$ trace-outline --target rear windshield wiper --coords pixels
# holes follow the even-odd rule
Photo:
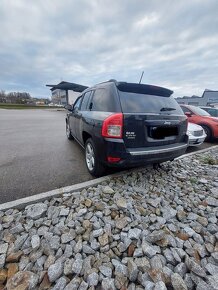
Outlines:
[[[164,107],[159,110],[161,111],[172,111],[177,109],[169,107],[168,107]]]

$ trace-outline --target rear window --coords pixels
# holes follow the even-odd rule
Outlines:
[[[156,113],[177,114],[182,115],[184,114],[182,110],[176,101],[173,97],[169,97],[153,95],[145,94],[133,93],[120,91],[118,90],[119,93],[122,110],[125,113]]]

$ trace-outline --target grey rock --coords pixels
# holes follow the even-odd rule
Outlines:
[[[188,289],[193,289],[194,287],[194,283],[191,277],[191,274],[189,273],[188,272],[185,276],[184,281]]]
[[[95,254],[95,250],[94,250],[89,246],[87,244],[83,244],[83,245],[82,249],[85,254]]]
[[[94,273],[89,274],[87,278],[87,282],[89,286],[96,286],[98,284],[99,278],[98,274],[96,272],[92,272]]]
[[[98,237],[102,235],[103,234],[103,230],[101,227],[100,229],[94,230],[92,233],[93,237]]]
[[[214,275],[218,273],[218,266],[215,265],[211,263],[208,263],[205,267],[206,270],[212,275]]]
[[[116,203],[118,207],[118,208],[122,209],[126,209],[127,207],[127,202],[125,198],[121,198],[117,199]]]
[[[73,240],[76,236],[76,235],[75,231],[71,229],[68,233],[65,233],[61,235],[61,242],[64,243],[64,244],[69,242]]]
[[[68,276],[68,275],[72,274],[73,270],[72,271],[72,266],[73,262],[72,259],[68,259],[70,258],[66,259],[66,260],[64,264],[64,275]]]
[[[81,278],[77,277],[73,278],[69,284],[68,283],[64,290],[78,290],[79,286],[81,282]]]
[[[133,257],[142,257],[143,255],[143,253],[142,248],[136,248],[134,252]]]
[[[87,208],[82,208],[84,209],[81,209],[77,212],[77,216],[80,217],[86,214],[87,212]]]
[[[139,270],[139,271],[143,272],[147,272],[151,267],[150,263],[148,259],[144,257],[140,258],[138,258],[134,260],[134,261],[137,266]]]
[[[10,228],[10,230],[9,230],[11,234],[16,234],[20,233],[24,231],[24,229],[21,223],[16,224],[14,227]]]
[[[112,276],[112,269],[110,267],[102,265],[102,266],[99,267],[100,272],[106,277],[111,278]]]
[[[154,256],[157,252],[155,248],[147,243],[148,242],[144,241],[142,243],[142,249],[145,255],[150,258]]]
[[[186,264],[182,262],[180,263],[176,266],[174,271],[176,272],[174,273],[178,273],[183,279],[185,277],[185,273],[186,274],[188,269],[187,268]]]
[[[28,237],[28,235],[26,232],[24,235],[23,233],[20,237],[19,235],[18,237],[14,243],[14,250],[15,252],[21,249],[21,248]]]
[[[213,197],[210,197],[206,198],[206,200],[207,204],[213,207],[218,207],[218,199]]]
[[[162,230],[158,230],[160,231],[154,231],[146,238],[152,243],[154,243],[163,239],[164,237],[165,239],[166,233]]]
[[[105,186],[105,188],[104,186],[102,190],[104,194],[113,194],[114,192],[114,190],[109,186]]]
[[[159,255],[156,255],[150,259],[150,264],[152,269],[160,269],[158,270],[162,269],[163,265],[162,266],[162,261]]]
[[[63,271],[64,267],[62,262],[56,262],[55,264],[51,265],[48,269],[48,275],[49,279],[51,282],[55,282],[63,273]]]
[[[128,276],[129,280],[133,282],[136,281],[138,274],[138,269],[136,264],[131,260],[129,260],[127,264],[128,272],[129,275]]]
[[[215,252],[211,254],[211,255],[217,264],[218,262],[218,252]]]
[[[60,211],[59,216],[68,216],[70,210],[68,209],[70,208],[62,208]]]
[[[181,276],[177,273],[173,273],[171,276],[171,282],[173,286],[173,289],[176,290],[188,290],[187,286],[186,286],[185,282]]]
[[[31,238],[31,245],[34,250],[38,249],[40,245],[40,239],[39,235],[33,235]]]
[[[200,265],[199,265],[193,260],[187,256],[186,255],[185,263],[189,270],[190,270],[196,274],[197,275],[201,277],[206,277],[206,273],[205,272]]]
[[[2,243],[4,244],[0,244],[0,254],[6,254],[8,249],[8,243]]]
[[[110,278],[103,278],[102,280],[101,287],[102,285],[102,289],[107,290],[116,290],[114,279]]]
[[[169,220],[175,217],[177,213],[177,211],[170,206],[166,206],[161,209],[163,214],[163,217],[167,220]]]
[[[88,283],[87,283],[84,281],[82,281],[78,289],[79,290],[87,290],[88,288]]]
[[[82,239],[79,239],[74,248],[74,253],[78,253],[81,252],[83,244],[82,243]]]
[[[79,275],[82,269],[83,265],[83,260],[81,259],[77,259],[73,262],[72,267],[73,274],[74,273],[76,274]]]
[[[162,281],[160,281],[156,283],[154,289],[155,290],[167,290],[165,283]]]
[[[52,236],[49,240],[49,247],[50,245],[51,249],[56,250],[58,250],[60,246],[60,237],[58,236]]]
[[[55,285],[52,289],[53,290],[62,290],[66,287],[67,283],[67,279],[66,277],[62,277],[58,279]]]
[[[134,239],[138,240],[140,237],[142,231],[140,229],[136,228],[132,229],[130,229],[128,233],[128,238],[130,239]]]
[[[47,204],[43,203],[36,203],[38,204],[29,205],[24,209],[27,211],[26,216],[30,218],[35,220],[40,218],[41,217],[46,213],[47,209]]]
[[[5,264],[6,254],[1,254],[0,257],[0,269],[2,269],[3,268]]]

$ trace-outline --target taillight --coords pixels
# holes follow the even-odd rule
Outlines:
[[[123,132],[123,115],[122,113],[118,113],[110,116],[103,121],[102,130],[102,135],[103,137],[114,138],[122,138]]]

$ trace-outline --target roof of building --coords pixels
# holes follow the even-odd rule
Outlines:
[[[51,85],[47,84],[46,86],[52,88],[49,90],[54,91],[55,89],[66,90],[72,90],[76,92],[81,92],[88,88],[87,86],[82,85],[74,83],[62,81],[62,82],[58,83],[60,84],[55,85]]]

